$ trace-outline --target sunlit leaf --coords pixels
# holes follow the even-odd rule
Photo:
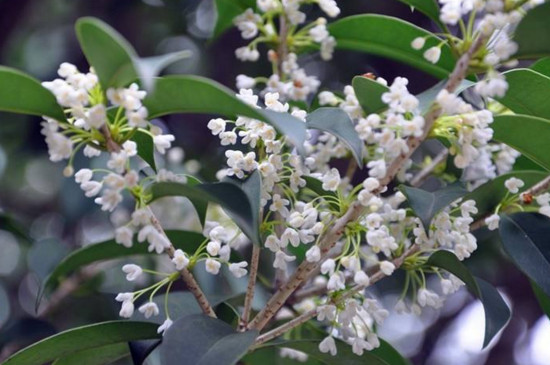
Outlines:
[[[216,38],[228,29],[233,26],[233,19],[237,16],[243,13],[246,9],[250,8],[254,9],[256,5],[256,0],[215,0],[216,14],[216,23],[213,34],[213,38]]]
[[[546,2],[530,10],[522,19],[515,30],[514,35],[514,39],[518,44],[518,50],[514,56],[520,58],[536,58],[550,55],[550,38],[542,35],[550,34],[550,22],[547,21],[550,17],[550,3]]]
[[[361,76],[357,76],[353,78],[352,84],[357,98],[362,108],[366,114],[376,113],[380,113],[387,109],[388,105],[382,101],[382,94],[389,91],[389,88],[369,78]]]
[[[508,89],[504,97],[495,99],[498,101],[516,114],[520,114],[548,119],[550,118],[550,104],[547,102],[548,98],[547,94],[550,89],[550,77],[529,69],[515,69],[504,73],[508,85]]]

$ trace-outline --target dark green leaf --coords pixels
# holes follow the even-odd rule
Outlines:
[[[514,33],[514,39],[518,44],[518,50],[514,57],[523,58],[536,58],[550,55],[550,38],[544,36],[550,34],[550,22],[547,21],[550,17],[550,3],[545,3],[532,9],[525,15],[518,25]]]
[[[550,296],[546,295],[538,285],[532,281],[531,280],[531,285],[534,293],[537,299],[542,310],[548,317],[550,320]]]
[[[72,252],[61,261],[46,279],[43,285],[42,294],[48,294],[55,290],[62,281],[71,274],[85,266],[96,262],[127,257],[134,255],[142,255],[149,254],[147,248],[147,244],[139,243],[135,240],[134,244],[130,249],[118,244],[113,239],[100,243],[89,245]],[[191,252],[197,249],[204,240],[203,234],[187,231],[167,231],[167,236],[177,249],[179,248],[187,252]]]
[[[0,213],[0,230],[5,230],[28,242],[32,241],[27,232],[19,222],[18,222],[9,215],[4,213]]]
[[[357,98],[362,108],[366,114],[380,113],[387,109],[388,105],[382,101],[382,94],[389,91],[389,88],[369,78],[361,76],[357,76],[353,78],[352,84]]]
[[[131,45],[115,30],[107,24],[98,19],[90,17],[86,17],[78,20],[76,24],[76,33],[82,49],[90,65],[94,67],[95,71],[104,90],[110,87],[120,87],[125,86],[138,79],[138,73],[132,61],[138,57]]]
[[[419,108],[422,113],[427,113],[436,98],[438,94],[444,87],[448,80],[443,80],[416,96],[419,101]],[[459,85],[454,92],[457,95],[468,88],[475,84],[473,81],[467,80],[463,80]]]
[[[137,144],[138,155],[154,170],[156,171],[156,165],[154,155],[154,148],[155,150],[153,139],[149,134],[141,130],[137,130],[131,139]]]
[[[527,170],[536,171],[545,171],[545,169],[544,168],[525,156],[521,155],[516,160],[513,166],[512,172],[513,171],[523,171]]]
[[[521,270],[533,280],[546,294],[550,296],[550,246],[547,241],[550,236],[550,218],[537,213],[522,213],[524,212],[510,215],[502,215],[499,230],[501,239],[504,249],[515,264]]]
[[[0,66],[0,111],[3,111],[22,114],[26,114],[50,117],[59,121],[65,121],[65,116],[63,110],[58,104],[54,95],[40,84],[40,82],[29,76],[16,70],[2,66]]]
[[[411,6],[414,10],[418,10],[427,16],[435,22],[441,27],[442,24],[439,18],[439,6],[435,0],[398,0],[404,3]]]
[[[442,46],[440,59],[436,64],[432,64],[423,57],[424,50],[439,44],[441,40],[431,33],[421,28],[397,18],[373,14],[365,14],[343,18],[329,25],[329,32],[337,39],[337,48],[360,51],[394,59],[408,64],[442,79],[447,77],[454,67],[455,63],[450,47],[446,45]],[[416,50],[411,47],[411,42],[418,37],[427,37],[425,48],[421,50]]]
[[[117,343],[115,344],[111,344],[106,346],[79,351],[64,357],[57,359],[52,365],[72,365],[76,364],[81,365],[97,365],[110,364],[129,355],[129,348],[127,343]]]
[[[306,126],[311,129],[316,129],[330,133],[339,138],[341,142],[345,143],[351,151],[359,166],[363,167],[363,143],[356,132],[352,121],[347,113],[343,109],[334,107],[321,107],[309,114],[306,118]]]
[[[256,0],[215,0],[216,12],[217,16],[216,23],[213,34],[213,38],[216,38],[224,32],[229,28],[233,26],[233,19],[237,16],[243,13],[246,9],[250,8],[254,9],[256,4]]]
[[[74,328],[49,337],[21,350],[6,360],[3,365],[36,365],[46,363],[61,357],[69,356],[83,350],[96,349],[100,348],[104,346],[136,340],[149,339],[161,337],[157,333],[158,324],[146,322],[118,321],[110,321]]]
[[[548,99],[547,95],[550,88],[550,78],[530,69],[516,69],[504,73],[508,86],[508,90],[503,98],[497,98],[495,99],[508,108],[516,114],[521,114],[548,119],[550,116],[550,105],[547,101]]]
[[[286,136],[291,143],[301,151],[306,137],[306,130],[305,123],[287,113],[280,113],[268,110],[257,109],[243,102],[235,96],[234,92],[223,86],[209,79],[193,76],[169,76],[157,79],[155,89],[147,97],[144,102],[149,112],[150,118],[177,113],[197,113],[218,114],[227,117],[244,116],[262,120],[270,124],[282,134]]]
[[[411,363],[406,359],[394,348],[387,342],[379,338],[380,343],[379,347],[369,352],[375,355],[382,359],[391,365],[410,365]]]
[[[258,331],[237,332],[230,326],[224,322],[204,315],[191,315],[176,320],[164,335],[163,342],[159,348],[162,364],[169,364],[212,365],[231,365],[236,363],[248,350],[253,344],[258,335]]]
[[[508,191],[504,184],[507,179],[514,177],[521,179],[526,184],[520,191],[527,189],[545,178],[548,174],[541,171],[518,171],[502,175],[480,186],[465,196],[464,200],[472,200],[476,201],[476,206],[478,210],[476,217],[480,217],[494,211],[497,206],[504,198]]]
[[[544,75],[548,77],[550,77],[550,57],[546,57],[539,60],[534,63],[529,68]]]
[[[164,69],[172,64],[192,56],[192,52],[187,50],[176,52],[174,52],[162,55],[143,58],[137,58],[133,60],[141,82],[144,88],[148,91],[152,91],[155,79]]]
[[[510,310],[499,293],[492,285],[481,279],[474,277],[465,266],[454,254],[449,251],[440,250],[430,256],[425,266],[437,267],[441,268],[451,273],[463,281],[472,294],[481,301],[485,312],[485,332],[483,348],[487,346],[495,335],[505,326],[509,319],[511,314]]]
[[[493,139],[506,144],[512,147],[544,168],[550,171],[550,154],[541,152],[547,150],[550,137],[550,121],[545,119],[522,115],[501,115],[495,117],[491,126],[494,131]]]
[[[251,204],[252,210],[258,214],[260,214],[261,192],[262,185],[260,172],[256,169],[253,173],[244,180],[242,180],[235,178],[228,178],[224,181],[235,184],[238,187],[247,195],[248,199]]]
[[[186,184],[167,182],[163,183],[156,183],[151,185],[152,200],[168,196],[182,196],[187,197],[192,201],[212,202],[220,205],[246,235],[256,244],[260,244],[259,229],[259,212],[256,212],[252,203],[246,193],[233,183],[224,182],[203,184],[193,186]]]
[[[428,232],[433,217],[443,209],[453,202],[467,193],[467,191],[461,184],[453,184],[434,192],[430,192],[416,188],[401,185],[399,188],[407,198],[411,208],[417,217],[421,220],[425,230]]]

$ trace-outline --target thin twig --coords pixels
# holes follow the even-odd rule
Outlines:
[[[251,265],[248,284],[245,299],[243,312],[239,329],[244,331],[248,324],[251,309],[253,301],[258,269],[261,249],[259,245],[254,244],[252,250]]]
[[[448,155],[448,151],[446,148],[438,154],[431,162],[430,164],[426,166],[417,174],[411,179],[410,184],[411,186],[416,187],[420,186],[430,175],[438,166],[440,164],[445,161]]]

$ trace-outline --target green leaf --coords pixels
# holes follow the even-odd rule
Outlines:
[[[514,39],[518,44],[518,50],[514,56],[518,58],[536,58],[550,55],[550,38],[544,36],[550,34],[550,22],[548,22],[550,15],[550,3],[545,3],[528,11],[518,25],[514,33]]]
[[[550,154],[541,152],[547,149],[550,138],[550,121],[545,119],[522,115],[501,115],[495,117],[491,126],[494,132],[493,139],[506,144],[512,147],[544,168],[550,171]]]
[[[352,84],[357,98],[362,108],[366,114],[377,114],[382,112],[388,108],[388,105],[382,101],[382,94],[389,91],[389,88],[369,78],[361,76],[357,76],[353,78]]]
[[[401,354],[387,342],[379,338],[380,344],[379,348],[369,351],[373,354],[377,356],[385,361],[389,364],[394,365],[412,365],[407,359],[403,358]]]
[[[147,244],[142,243],[138,243],[136,238],[132,247],[128,248],[116,243],[114,239],[99,243],[88,245],[72,252],[59,263],[46,279],[41,290],[42,294],[48,294],[55,290],[62,281],[71,274],[85,266],[94,263],[106,260],[118,259],[135,255],[143,255],[150,254],[147,249]],[[167,236],[177,249],[179,248],[187,252],[192,252],[197,249],[204,240],[203,234],[187,231],[166,231]]]
[[[39,81],[21,72],[4,66],[0,66],[0,111],[41,116],[47,116],[62,122],[66,119],[63,110],[58,104],[54,95],[48,90],[41,85]]]
[[[135,67],[133,61],[138,56],[132,46],[115,30],[107,24],[98,19],[90,17],[86,17],[79,19],[76,23],[76,33],[82,49],[90,65],[93,66],[100,82],[104,90],[110,87],[120,87],[125,86],[139,78]]]
[[[436,0],[398,0],[404,3],[421,12],[427,16],[440,26],[443,29],[441,21],[439,18],[439,7]]]
[[[532,281],[531,280],[531,285],[536,298],[542,310],[548,317],[550,320],[550,296],[546,295],[538,285]]]
[[[516,69],[504,73],[508,86],[508,90],[503,98],[497,98],[495,99],[508,108],[516,114],[521,114],[548,119],[550,116],[550,105],[547,101],[550,88],[550,78],[530,69]]]
[[[234,184],[226,182],[214,183],[208,183],[192,186],[189,184],[185,184],[169,182],[157,183],[151,185],[152,201],[167,196],[181,196],[188,197],[191,201],[208,202],[219,204],[248,237],[256,244],[260,244],[259,229],[259,212],[254,211],[254,206],[246,193],[240,188]]]
[[[233,118],[239,115],[261,120],[273,126],[279,132],[287,137],[289,141],[302,152],[306,134],[305,123],[287,113],[280,113],[268,110],[257,109],[243,102],[229,89],[209,79],[193,76],[169,76],[157,79],[154,90],[144,99],[144,105],[148,108],[150,118],[154,118],[169,114],[182,113],[195,113],[218,114],[229,118]]]
[[[421,221],[426,232],[428,232],[433,217],[443,209],[456,200],[466,195],[467,191],[461,184],[453,184],[434,192],[430,192],[416,188],[401,185],[399,188],[407,198],[411,208],[415,214]]]
[[[480,217],[494,211],[497,206],[504,198],[508,191],[504,185],[505,181],[512,177],[515,177],[524,181],[525,185],[520,191],[526,190],[540,181],[549,175],[541,171],[517,171],[501,175],[480,186],[465,196],[464,200],[472,200],[476,201],[476,206],[478,210],[478,214],[474,217]]]
[[[18,222],[14,218],[9,215],[4,213],[0,213],[0,230],[4,230],[9,232],[26,241],[30,243],[31,239],[26,229]]]
[[[143,58],[135,58],[134,61],[135,66],[139,75],[140,80],[143,86],[146,90],[151,91],[154,87],[155,78],[167,67],[174,63],[192,56],[192,52],[188,50],[184,50],[182,51],[174,52],[162,55]]]
[[[550,77],[550,57],[546,57],[537,61],[530,66],[530,70],[531,69],[544,75],[548,77]]]
[[[330,133],[339,138],[341,142],[347,145],[351,151],[359,166],[363,167],[363,143],[356,132],[352,121],[347,113],[340,108],[332,107],[321,107],[309,114],[306,118],[306,126],[311,129],[316,129]]]
[[[422,113],[427,113],[440,91],[446,86],[447,80],[443,80],[439,82],[439,83],[415,96],[419,99],[419,108]],[[475,83],[469,80],[463,80],[459,85],[454,92],[454,94],[458,95],[465,90],[470,87],[474,85]]]
[[[163,342],[159,348],[162,364],[168,364],[215,365],[231,365],[236,363],[248,350],[253,344],[258,335],[257,331],[236,332],[233,328],[224,322],[201,314],[187,316],[175,321],[173,325],[167,330],[163,338]]]
[[[124,343],[118,343],[105,346],[80,351],[58,359],[51,365],[72,365],[76,364],[81,365],[98,365],[109,364],[125,357],[129,355],[129,351],[128,344]]]
[[[131,139],[132,141],[136,142],[138,155],[154,170],[157,171],[154,155],[154,148],[155,150],[153,139],[149,134],[141,130],[137,130]]]
[[[495,335],[505,326],[509,319],[511,314],[510,310],[498,292],[492,285],[481,279],[474,277],[463,263],[459,261],[457,257],[449,251],[440,250],[431,255],[425,265],[428,266],[441,268],[451,273],[463,281],[472,294],[481,301],[485,312],[485,332],[483,348],[487,346]]]
[[[253,211],[260,215],[261,193],[262,184],[261,179],[261,174],[257,169],[253,173],[244,180],[241,180],[233,177],[225,179],[224,181],[235,184],[238,187],[246,194],[251,205]]]
[[[250,8],[254,9],[256,5],[256,0],[215,0],[216,13],[217,15],[215,27],[213,33],[213,38],[216,38],[221,35],[225,31],[233,26],[233,19],[237,16],[243,13],[246,9]]]
[[[550,295],[550,246],[548,243],[548,237],[550,237],[550,218],[537,213],[525,213],[521,212],[510,215],[502,215],[499,230],[501,239],[504,249],[517,267],[533,280],[549,297]]]
[[[386,361],[371,351],[365,351],[362,356],[358,356],[352,352],[352,347],[340,340],[335,339],[337,350],[337,355],[333,356],[329,353],[321,353],[318,348],[320,340],[308,340],[286,341],[282,343],[276,343],[277,347],[285,347],[304,352],[311,358],[317,360],[323,364],[328,365],[340,365],[344,364],[349,365],[394,365]]]
[[[68,356],[84,350],[95,349],[108,345],[136,340],[159,338],[157,331],[158,325],[153,323],[145,322],[121,321],[110,321],[75,328],[62,332],[33,344],[30,346],[21,350],[6,360],[2,365],[35,365],[47,363],[56,359]]]
[[[449,46],[445,45],[441,47],[441,58],[436,64],[432,64],[423,57],[424,50],[416,50],[411,47],[411,42],[418,37],[427,37],[425,49],[438,45],[441,41],[437,36],[421,28],[397,18],[382,15],[370,14],[365,14],[343,18],[329,25],[328,29],[337,41],[337,48],[360,51],[390,58],[408,64],[442,79],[447,77],[454,67],[455,61]]]

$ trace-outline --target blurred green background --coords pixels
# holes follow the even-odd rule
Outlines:
[[[112,218],[100,211],[91,199],[85,198],[74,181],[62,176],[64,165],[51,163],[40,131],[39,118],[0,113],[0,247],[0,360],[22,346],[66,328],[117,318],[118,307],[113,294],[126,287],[118,263],[109,263],[96,275],[59,302],[52,298],[36,312],[35,303],[40,283],[57,263],[74,248],[112,238]],[[235,29],[214,41],[209,40],[216,17],[212,0],[0,0],[0,64],[22,70],[41,80],[53,80],[60,62],[72,62],[84,71],[88,67],[78,45],[73,28],[75,20],[83,16],[95,16],[107,22],[125,36],[141,55],[149,56],[185,49],[193,51],[193,57],[171,66],[166,72],[204,75],[233,88],[236,74],[269,75],[270,67],[264,59],[257,63],[242,63],[234,57],[234,49],[244,43]],[[418,364],[550,364],[550,322],[539,309],[528,281],[504,259],[494,236],[483,230],[479,237],[479,249],[469,263],[474,272],[491,281],[505,293],[512,307],[513,318],[496,345],[480,353],[483,331],[483,310],[464,291],[456,294],[442,311],[426,311],[421,318],[392,314],[380,334]],[[301,60],[307,71],[318,76],[323,88],[339,90],[356,75],[372,72],[390,81],[398,75],[410,78],[410,89],[417,94],[438,82],[432,77],[393,61],[358,53],[337,51],[333,61],[326,63],[317,55],[305,55]],[[210,181],[223,162],[223,152],[205,126],[209,118],[203,114],[167,117],[164,121],[176,138],[176,146],[183,148],[189,171],[200,161],[199,176]],[[395,0],[347,0],[339,2],[343,16],[369,12],[398,16],[430,30],[431,24],[427,19]],[[321,15],[316,8],[310,8],[310,20]],[[394,298],[389,294],[384,299],[390,306]],[[391,289],[396,284],[390,282],[380,289]]]

